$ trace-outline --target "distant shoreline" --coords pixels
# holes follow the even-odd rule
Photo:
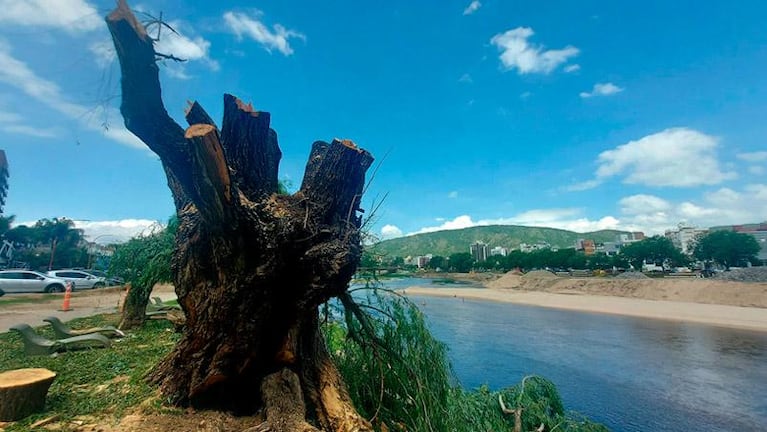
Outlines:
[[[455,298],[457,302],[466,299],[492,301],[575,311],[608,314],[669,321],[695,323],[763,332],[767,332],[767,308],[746,307],[661,300],[648,300],[633,298],[595,295],[575,293],[563,294],[506,289],[474,288],[437,288],[414,286],[401,291],[408,296],[430,296]]]

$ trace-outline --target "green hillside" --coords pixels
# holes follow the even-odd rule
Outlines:
[[[491,248],[497,246],[509,248],[518,248],[521,243],[533,244],[541,241],[549,243],[552,247],[565,248],[573,247],[577,239],[590,239],[596,242],[606,242],[615,241],[617,235],[624,231],[604,230],[587,233],[578,233],[570,231],[552,228],[534,227],[507,225],[495,225],[493,226],[481,226],[455,230],[449,230],[420,234],[383,241],[371,246],[370,250],[379,254],[404,257],[431,254],[445,256],[455,253],[469,252],[469,244],[479,241],[489,244]]]

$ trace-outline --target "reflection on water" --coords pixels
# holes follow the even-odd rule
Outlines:
[[[494,388],[515,384],[528,374],[543,375],[556,383],[567,406],[609,426],[613,431],[767,431],[767,334],[699,325],[558,310],[508,304],[441,298],[420,297],[415,299],[428,318],[436,337],[447,343],[456,373],[465,387],[473,388],[485,383]]]

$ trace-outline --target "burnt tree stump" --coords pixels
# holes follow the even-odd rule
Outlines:
[[[13,370],[0,373],[0,421],[15,421],[20,420],[36,412],[40,412],[44,409],[47,391],[57,375],[48,369],[38,368]]]
[[[252,428],[257,431],[373,431],[369,423],[354,408],[340,374],[332,362],[319,329],[318,306],[345,292],[359,262],[362,251],[360,231],[362,220],[360,205],[367,171],[374,158],[349,140],[316,141],[311,148],[301,187],[294,195],[278,194],[278,165],[282,155],[267,111],[259,111],[231,95],[224,95],[224,113],[220,129],[196,101],[186,111],[187,129],[183,129],[167,113],[163,103],[153,42],[126,4],[121,0],[106,19],[122,70],[122,112],[126,126],[160,157],[174,200],[179,223],[172,262],[175,289],[186,320],[181,340],[150,374],[149,379],[160,386],[166,399],[180,405],[228,410],[237,413],[262,412],[265,422]]]

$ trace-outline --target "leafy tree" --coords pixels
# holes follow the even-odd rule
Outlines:
[[[679,266],[686,265],[689,261],[679,249],[674,246],[671,240],[662,236],[657,235],[631,244],[622,249],[621,254],[636,268],[641,268],[643,261],[650,263],[667,264],[674,266]]]
[[[466,252],[461,253],[456,253],[449,256],[448,262],[449,268],[453,271],[461,273],[465,273],[471,271],[474,260],[471,254]]]
[[[617,268],[621,269],[625,269],[629,267],[629,262],[627,258],[623,255],[622,254],[619,254],[611,256],[611,266]]]
[[[365,250],[362,255],[360,261],[360,268],[376,268],[379,264],[378,257],[370,251]]]
[[[4,237],[7,232],[11,230],[11,226],[15,220],[15,216],[14,215],[11,215],[7,216],[0,216],[0,237]]]
[[[435,255],[429,260],[428,267],[435,270],[438,269],[446,269],[446,261],[445,257],[437,255]]]
[[[130,286],[124,305],[120,328],[125,329],[135,328],[143,324],[147,305],[154,285],[161,282],[168,282],[172,280],[171,263],[175,234],[178,228],[178,219],[174,217],[169,220],[168,226],[163,230],[144,236],[135,237],[125,243],[116,246],[115,251],[110,262],[109,272],[124,279]]]
[[[86,266],[88,262],[88,253],[83,241],[83,230],[75,229],[73,221],[66,218],[54,218],[52,219],[41,219],[32,226],[21,225],[12,228],[4,233],[4,239],[13,243],[17,248],[14,260],[24,262],[31,268],[42,270],[54,268],[60,268]],[[6,218],[9,224],[13,217]]]
[[[754,237],[750,235],[732,231],[722,230],[711,232],[699,238],[693,250],[693,254],[696,258],[704,261],[709,260],[716,262],[728,268],[733,265],[741,265],[755,258],[761,248]]]
[[[52,219],[42,219],[36,222],[34,226],[38,240],[42,243],[46,243],[50,245],[50,251],[48,269],[57,268],[83,266],[87,264],[87,252],[83,246],[83,231],[75,228],[73,221],[67,218],[54,218]]]
[[[603,253],[597,253],[588,257],[587,266],[590,270],[607,269],[612,267],[612,261],[609,256]]]
[[[505,266],[505,257],[500,255],[493,255],[495,256],[490,256],[484,261],[474,263],[474,268],[476,269],[497,270],[502,270]]]
[[[33,228],[26,225],[18,225],[7,230],[4,234],[4,238],[18,246],[32,246],[37,244],[38,240],[36,232]],[[13,222],[9,222],[9,224]]]

